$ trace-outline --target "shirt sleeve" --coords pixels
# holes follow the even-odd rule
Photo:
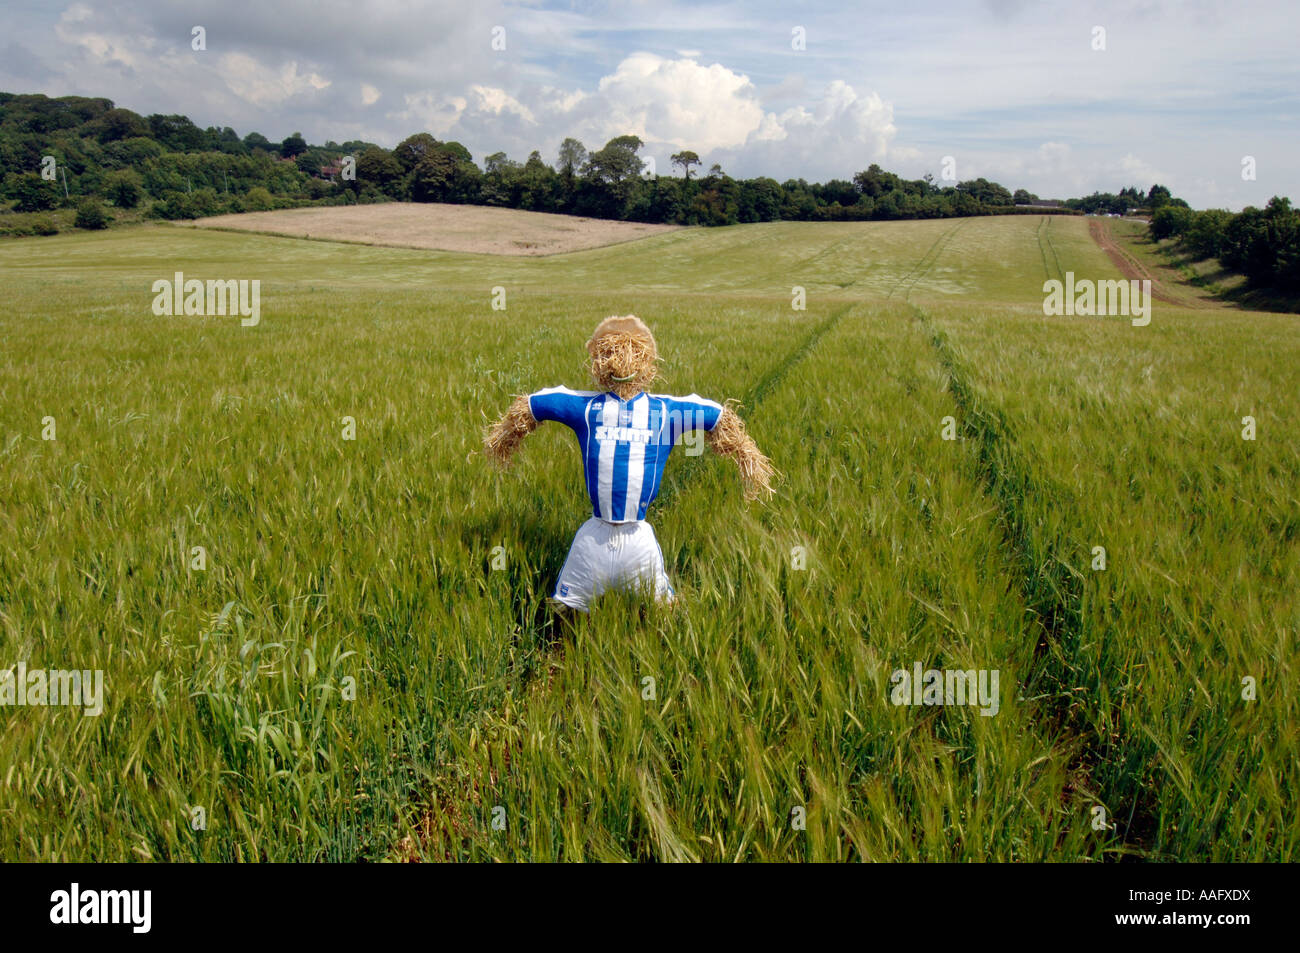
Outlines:
[[[528,396],[530,412],[538,422],[556,421],[576,430],[582,421],[584,408],[589,395],[572,391],[563,387],[545,388]]]
[[[670,399],[668,409],[672,442],[676,442],[683,433],[699,430],[712,431],[720,418],[723,408],[721,404],[701,397],[695,393],[684,397]]]

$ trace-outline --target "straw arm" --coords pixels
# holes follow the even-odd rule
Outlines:
[[[743,420],[729,407],[724,407],[716,425],[707,434],[707,441],[712,450],[719,455],[731,459],[738,468],[744,489],[744,498],[749,501],[770,499],[774,492],[771,483],[775,475],[775,470],[769,458],[763,454],[747,431]]]
[[[484,452],[490,462],[503,469],[508,467],[514,454],[526,436],[539,426],[539,422],[532,415],[527,396],[519,396],[502,416],[486,433],[484,439]]]

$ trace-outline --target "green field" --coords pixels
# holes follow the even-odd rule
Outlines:
[[[57,706],[0,708],[0,860],[170,860],[1296,860],[1299,833],[1300,327],[1295,316],[1155,303],[1149,327],[1118,317],[1044,317],[1042,281],[1063,276],[1119,278],[1080,218],[1000,218],[856,224],[782,223],[687,231],[547,259],[506,259],[150,226],[0,243],[5,304],[0,338],[0,668],[104,670],[104,714]],[[552,424],[529,439],[512,471],[497,475],[477,452],[483,428],[521,391],[586,383],[584,341],[601,316],[632,312],[652,325],[665,360],[660,390],[739,399],[753,435],[784,475],[775,501],[748,506],[726,461],[675,454],[650,515],[681,601],[672,611],[613,594],[570,635],[552,625],[544,600],[588,505],[571,436]],[[155,317],[151,284],[173,275],[261,280],[261,324],[244,328],[237,317]],[[999,671],[999,710],[892,704],[890,673],[914,667]],[[807,310],[791,309],[791,287],[806,289]]]

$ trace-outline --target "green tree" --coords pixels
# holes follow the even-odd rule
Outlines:
[[[33,212],[50,210],[58,207],[60,196],[59,191],[53,182],[45,180],[37,173],[23,173],[13,177],[8,193],[16,199],[15,210],[21,212]]]
[[[571,183],[587,160],[587,151],[585,147],[579,140],[570,137],[563,140],[559,149],[558,172]]]
[[[984,205],[999,206],[1008,206],[1014,204],[1013,196],[1006,188],[997,183],[982,178],[958,183],[956,187],[958,191],[967,193],[978,202]]]
[[[854,175],[853,183],[859,193],[871,197],[873,200],[900,187],[900,180],[898,176],[886,172],[877,164],[873,163],[865,170]]]
[[[1183,244],[1198,258],[1220,258],[1222,254],[1228,226],[1233,217],[1230,212],[1220,209],[1209,209],[1194,214],[1193,221],[1183,237]]]
[[[134,138],[149,136],[152,128],[144,118],[130,110],[117,107],[106,112],[86,126],[87,131],[93,131],[101,143],[105,143]]]
[[[372,146],[365,149],[356,158],[356,183],[362,188],[372,185],[382,193],[394,198],[400,197],[402,177],[404,170],[392,153],[381,148]]]
[[[1287,198],[1274,196],[1263,210],[1249,206],[1232,219],[1225,232],[1223,263],[1244,273],[1252,285],[1290,290],[1300,288],[1300,218]]]
[[[1145,204],[1154,211],[1169,203],[1172,196],[1170,190],[1162,185],[1156,184],[1151,187],[1146,199]]]
[[[489,205],[512,207],[519,207],[520,178],[522,170],[518,163],[509,160],[505,152],[497,152],[486,157],[484,161],[485,170],[483,179],[482,194],[483,201]]]
[[[417,133],[404,140],[394,149],[392,154],[402,168],[404,174],[409,174],[426,154],[437,150],[439,143],[433,136],[427,133]]]
[[[1190,209],[1165,203],[1153,213],[1149,229],[1150,236],[1157,241],[1182,235],[1191,227],[1195,215]]]
[[[780,185],[772,178],[761,177],[740,183],[740,194],[738,202],[738,217],[740,222],[765,222],[779,220],[784,196]]]
[[[118,207],[132,209],[138,206],[144,194],[142,180],[139,174],[133,169],[123,169],[111,173],[105,177],[103,187],[104,195]]]
[[[277,201],[265,187],[257,186],[250,189],[244,197],[244,204],[248,211],[265,211],[274,209]]]
[[[560,185],[559,178],[555,171],[544,163],[538,151],[534,150],[530,154],[521,171],[519,179],[518,207],[540,211],[550,211],[556,208],[560,197]]]
[[[421,202],[465,202],[471,197],[470,181],[476,178],[454,154],[440,148],[435,148],[422,155],[407,177],[410,200]]]
[[[578,177],[581,170],[586,165],[588,153],[582,142],[569,136],[563,140],[559,149],[557,170],[559,177],[560,194],[557,201],[557,207],[569,208],[574,204],[578,186]]]
[[[151,129],[152,136],[169,150],[179,152],[191,152],[201,150],[205,144],[205,134],[188,117],[176,114],[170,115],[153,114],[148,117],[147,121]]]
[[[603,149],[589,154],[584,172],[590,186],[587,204],[594,206],[592,213],[611,218],[624,218],[638,183],[643,164],[636,151],[644,144],[639,138],[631,134],[612,138]]]
[[[450,154],[455,162],[462,163],[473,164],[473,157],[469,150],[463,145],[456,141],[447,141],[438,144],[439,148]]]
[[[306,152],[308,146],[305,140],[299,132],[295,132],[284,139],[280,147],[281,155],[286,158],[294,158]]]
[[[691,166],[697,166],[701,165],[701,160],[696,152],[689,150],[684,150],[674,154],[670,158],[671,164],[676,167],[682,167],[684,174],[684,179],[690,180]]]
[[[107,144],[104,149],[105,157],[109,164],[121,166],[139,166],[147,160],[163,155],[164,148],[154,140],[146,137],[138,137],[118,141]]]

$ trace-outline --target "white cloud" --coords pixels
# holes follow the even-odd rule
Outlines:
[[[363,83],[361,86],[361,98],[363,105],[368,106],[372,105],[377,102],[381,95],[380,90],[368,83]]]
[[[637,52],[621,61],[614,73],[601,77],[597,87],[599,106],[590,123],[605,138],[627,133],[639,135],[643,140],[702,151],[740,146],[761,123],[764,115],[755,88],[748,78],[717,63],[704,67],[691,58],[670,60],[651,53]]]
[[[60,23],[70,23],[83,22],[92,18],[93,12],[89,6],[83,3],[74,3],[60,15]]]
[[[94,27],[95,13],[87,4],[75,3],[62,13],[55,27],[55,32],[60,40],[81,47],[99,64],[117,66],[132,69],[139,65],[139,60],[132,46],[141,47],[147,51],[153,44],[150,38],[132,40],[123,35]]]
[[[475,84],[470,87],[474,107],[477,111],[490,113],[498,116],[504,113],[512,113],[531,123],[536,122],[531,110],[502,89],[482,86]]]
[[[1124,185],[1147,185],[1166,182],[1171,178],[1167,173],[1158,169],[1139,157],[1130,153],[1124,156],[1111,166]]]
[[[780,179],[788,177],[825,178],[846,178],[873,162],[880,162],[891,155],[891,144],[896,132],[892,107],[875,92],[860,93],[842,80],[833,80],[812,107],[792,107],[777,114],[767,113],[762,124],[746,142],[743,149],[730,150],[729,162],[723,165],[734,174],[765,175]],[[901,150],[909,154],[915,150]]]
[[[331,82],[315,72],[300,72],[297,61],[287,62],[277,69],[267,67],[247,54],[235,52],[222,55],[218,61],[220,74],[227,85],[236,95],[258,106],[265,106],[281,103],[300,93],[322,90],[330,86]]]
[[[403,96],[405,106],[404,110],[387,113],[387,117],[398,121],[413,132],[420,130],[428,131],[437,136],[445,136],[464,114],[469,104],[465,97],[440,95],[429,91],[419,92]]]

